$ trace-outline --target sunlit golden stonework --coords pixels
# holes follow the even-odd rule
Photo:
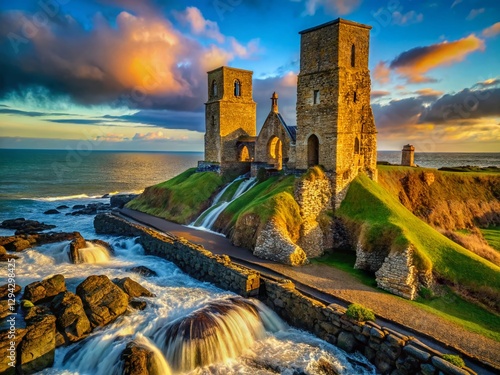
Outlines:
[[[337,201],[341,199],[346,187],[361,170],[373,179],[377,178],[376,163],[376,130],[370,103],[371,80],[368,65],[370,26],[339,19],[308,29],[301,32],[300,71],[298,76],[296,116],[298,126],[288,126],[278,110],[278,93],[273,93],[271,99],[271,110],[259,133],[256,132],[256,105],[252,97],[252,71],[223,67],[208,72],[208,99],[206,106],[205,160],[198,167],[203,170],[237,171],[241,173],[251,171],[254,176],[260,168],[299,173],[314,165],[321,165],[330,176]]]

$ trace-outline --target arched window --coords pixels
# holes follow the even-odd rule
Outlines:
[[[317,136],[313,134],[308,139],[308,165],[309,167],[314,166],[319,164],[319,140]]]
[[[213,97],[217,97],[218,93],[218,89],[217,84],[215,80],[213,80],[212,83],[211,89],[211,93]]]
[[[351,48],[351,67],[355,67],[355,53],[356,53],[355,49],[355,45],[353,44]]]
[[[244,162],[246,162],[251,161],[250,154],[247,146],[245,145],[243,145],[240,149],[239,161]]]
[[[354,146],[354,152],[355,154],[359,154],[360,152],[360,143],[358,138],[356,136]]]
[[[234,85],[234,96],[238,97],[241,96],[241,84],[239,80],[235,80]]]

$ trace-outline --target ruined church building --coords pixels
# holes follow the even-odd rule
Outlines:
[[[376,130],[370,103],[371,80],[368,66],[370,26],[338,18],[333,21],[308,29],[301,32],[300,71],[298,76],[296,114],[297,126],[288,126],[278,110],[278,94],[272,93],[271,110],[258,135],[256,124],[256,106],[252,94],[252,71],[233,68],[223,66],[208,73],[208,99],[206,107],[205,161],[199,164],[199,170],[239,171],[243,173],[251,171],[254,176],[260,168],[299,173],[312,166],[321,165],[330,177],[335,194],[340,199],[349,183],[361,170],[374,180],[377,176],[376,161]]]

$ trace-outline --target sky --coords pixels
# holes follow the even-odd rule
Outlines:
[[[30,148],[92,150],[203,151],[204,121],[204,103],[207,99],[207,71],[223,65],[254,71],[254,99],[257,103],[257,129],[261,127],[271,108],[270,98],[273,91],[278,91],[280,112],[289,125],[295,125],[296,82],[299,66],[300,31],[340,17],[372,26],[369,64],[372,80],[372,107],[378,132],[378,150],[400,150],[405,143],[415,144],[417,152],[500,152],[500,3],[496,0],[429,0],[202,0],[198,1],[158,0],[19,0],[0,4],[0,148]]]

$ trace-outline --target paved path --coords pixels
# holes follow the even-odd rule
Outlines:
[[[422,309],[416,308],[415,304],[404,299],[362,284],[350,274],[335,268],[321,264],[311,264],[299,267],[293,267],[255,257],[249,250],[234,246],[228,239],[220,235],[191,228],[140,212],[124,208],[120,211],[122,215],[161,231],[179,237],[183,237],[194,243],[202,245],[208,250],[216,254],[226,254],[236,263],[255,269],[265,275],[288,278],[295,282],[298,289],[328,302],[336,302],[345,305],[354,302],[360,303],[370,308],[383,320],[380,324],[390,327],[390,322],[407,327],[412,331],[407,333],[416,337],[427,344],[434,347],[449,347],[465,353],[474,353],[481,361],[490,363],[500,371],[500,343],[463,329],[459,326]],[[475,366],[471,366],[479,373],[489,373]],[[396,327],[401,331],[403,327]]]

